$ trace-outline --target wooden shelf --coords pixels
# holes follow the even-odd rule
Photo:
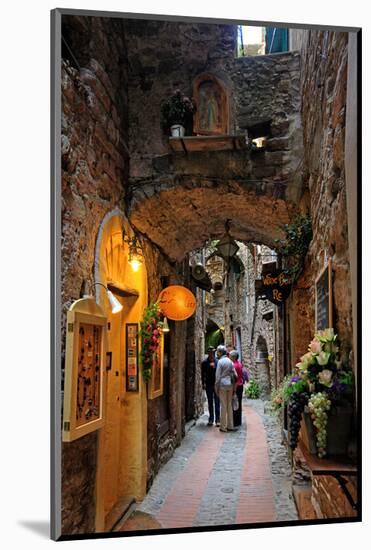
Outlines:
[[[309,453],[303,442],[299,440],[299,448],[303,456],[308,467],[314,475],[331,475],[335,474],[346,475],[355,475],[357,472],[357,466],[348,457],[344,456],[325,458],[320,459],[316,455]]]
[[[191,153],[192,152],[208,152],[228,150],[244,150],[248,149],[247,136],[243,135],[222,135],[218,136],[195,136],[173,137],[168,138],[171,149],[175,152]]]

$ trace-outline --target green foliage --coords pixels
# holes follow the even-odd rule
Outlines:
[[[261,393],[261,389],[259,385],[256,381],[252,379],[247,384],[244,392],[246,397],[252,399],[257,399],[260,397]]]
[[[302,393],[307,392],[309,388],[308,383],[304,380],[298,377],[292,377],[291,375],[285,377],[282,384],[282,391],[283,401],[287,404],[291,397],[294,393]],[[295,378],[299,378],[297,381]]]
[[[294,277],[297,277],[303,267],[304,259],[307,253],[313,235],[312,230],[311,220],[310,216],[303,216],[299,215],[289,224],[285,224],[284,229],[287,236],[283,239],[275,239],[277,252],[283,257],[287,259],[287,264],[286,273]]]
[[[141,350],[140,357],[143,370],[143,377],[145,382],[148,382],[151,377],[153,360],[153,356],[159,345],[159,341],[161,329],[160,320],[162,316],[157,303],[151,303],[144,311],[142,320],[140,324]]]
[[[210,333],[207,333],[205,340],[205,349],[207,350],[208,347],[211,346],[215,348],[220,344],[224,343],[224,337],[223,332],[219,329],[216,330]]]

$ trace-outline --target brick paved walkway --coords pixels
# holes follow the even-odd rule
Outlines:
[[[128,520],[122,530],[141,529],[148,529],[148,523],[141,523],[141,517],[152,518],[155,524],[167,529],[200,526],[271,522],[277,520],[276,506],[279,505],[280,497],[273,483],[269,449],[262,415],[254,407],[243,404],[243,423],[238,432],[222,433],[215,427],[207,427],[207,415],[201,417],[187,435],[168,463],[161,469],[144,501],[138,507],[138,514]],[[287,519],[296,519],[296,514],[289,509]]]

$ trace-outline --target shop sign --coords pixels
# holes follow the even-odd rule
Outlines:
[[[277,305],[282,304],[288,297],[290,293],[292,283],[291,278],[286,275],[283,271],[273,270],[263,276],[263,290],[264,294],[268,300]]]
[[[196,299],[194,295],[190,290],[183,286],[177,285],[171,285],[161,291],[158,301],[159,307],[164,316],[169,319],[179,321],[187,319],[194,314],[196,307]]]

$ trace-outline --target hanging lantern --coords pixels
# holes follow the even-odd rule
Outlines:
[[[224,235],[219,241],[216,246],[218,253],[222,258],[228,262],[235,255],[239,249],[239,247],[236,242],[229,233],[230,225],[231,220],[227,220],[225,224],[226,233]]]
[[[183,286],[177,285],[172,285],[162,290],[159,296],[158,301],[159,307],[163,314],[165,316],[169,319],[179,321],[184,320],[190,317],[194,314],[196,307],[196,299],[194,295],[190,290]]]

